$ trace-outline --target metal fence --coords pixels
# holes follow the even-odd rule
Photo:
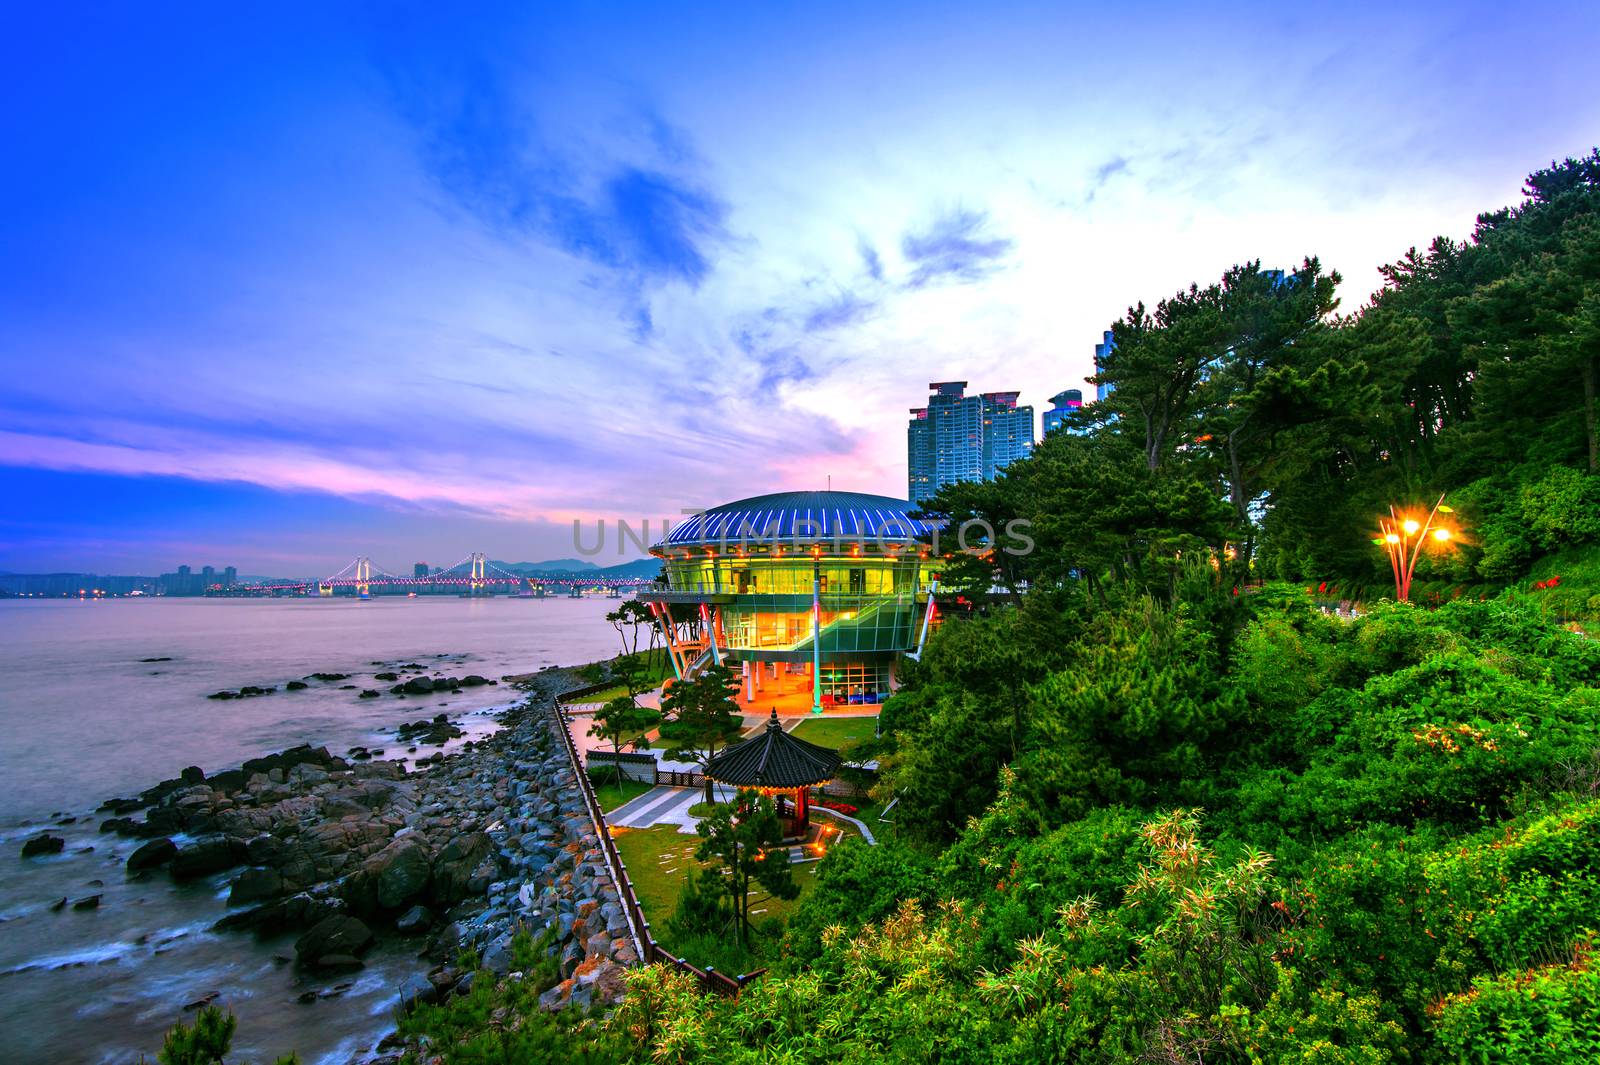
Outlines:
[[[654,940],[625,864],[616,846],[580,757],[563,707],[599,689],[592,685],[559,694],[554,701],[552,710],[557,728],[578,780],[579,789],[600,841],[602,852],[618,892],[638,954],[643,961],[664,963],[695,976],[703,988],[723,994],[736,995],[749,983],[761,977],[767,970],[763,969],[731,977],[710,967],[700,968],[670,953]],[[695,784],[684,786],[704,786],[704,777],[697,773],[658,774],[658,783],[663,775],[695,779]]]

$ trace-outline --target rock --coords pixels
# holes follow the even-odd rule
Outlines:
[[[309,675],[307,679],[313,679],[326,682],[342,681],[348,679],[350,675],[345,673],[325,672],[319,672]]]
[[[51,904],[49,908],[50,912],[59,912],[65,908],[68,902],[67,897],[61,897],[59,900]]]
[[[99,908],[102,895],[96,894],[76,901],[72,904],[72,908],[79,911],[95,909]]]
[[[435,1001],[439,995],[439,991],[431,981],[423,974],[413,974],[402,983],[399,993],[399,1009],[402,1016],[409,1013],[418,1005]]]
[[[398,674],[391,672],[380,672],[374,674],[374,679],[379,681],[388,682],[393,682],[398,680]]]
[[[369,861],[369,868],[373,868],[376,878],[377,905],[384,910],[397,910],[426,891],[431,875],[431,868],[427,847],[409,835],[395,841]]]
[[[400,686],[406,694],[430,694],[434,689],[434,682],[427,677],[416,677],[410,679]]]
[[[566,1005],[571,994],[572,986],[571,981],[563,980],[539,996],[538,1004],[541,1009],[548,1011],[553,1011],[561,1009]]]
[[[508,933],[497,938],[484,950],[480,967],[501,976],[506,975],[511,969],[513,959],[512,944],[512,935]]]
[[[482,686],[491,683],[488,679],[476,674],[470,674],[460,679],[459,684],[462,687],[471,687]]]
[[[368,926],[358,919],[347,915],[336,915],[325,918],[298,939],[295,944],[297,962],[303,965],[317,965],[326,963],[329,958],[353,957],[362,954],[372,945],[374,937]]]
[[[22,847],[21,856],[27,858],[43,855],[51,855],[61,853],[66,845],[63,838],[46,833],[42,833],[27,840]]]
[[[366,699],[373,698],[377,698],[381,695],[379,691],[371,689],[361,691],[359,698]]]
[[[319,970],[339,972],[358,970],[364,968],[364,963],[358,958],[352,955],[340,954],[329,954],[321,957],[313,964]]]
[[[180,773],[180,779],[184,784],[192,786],[201,783],[205,780],[205,773],[199,766],[190,766],[183,769]]]
[[[171,873],[176,878],[183,879],[203,876],[230,868],[238,863],[231,841],[218,833],[199,837],[177,850],[171,861]]]
[[[285,689],[291,691],[304,690],[310,686],[304,681],[298,680],[290,680],[285,685]]]
[[[233,883],[228,900],[229,905],[248,905],[278,897],[284,890],[284,882],[280,873],[273,869],[261,868],[251,868],[245,870]]]
[[[169,837],[159,837],[140,846],[128,858],[126,867],[129,872],[136,872],[158,867],[172,860],[178,852],[178,847]]]
[[[437,856],[434,864],[433,899],[442,906],[450,906],[467,896],[476,868],[493,851],[493,840],[484,832],[472,832],[459,835],[450,840]]]
[[[413,906],[402,915],[396,922],[396,930],[403,934],[413,934],[426,932],[433,922],[433,914],[425,907],[419,904]]]

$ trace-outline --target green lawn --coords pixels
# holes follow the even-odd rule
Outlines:
[[[594,784],[594,792],[603,812],[607,813],[618,808],[628,801],[649,791],[654,785],[643,782],[624,778],[619,786],[614,779],[604,784]]]
[[[674,825],[661,825],[646,829],[612,829],[612,833],[654,937],[669,951],[692,954],[694,948],[675,945],[665,926],[675,909],[688,869],[699,865],[693,855],[701,840],[698,836],[679,833]],[[801,889],[801,895],[793,901],[770,899],[753,903],[753,908],[765,911],[752,915],[754,924],[759,925],[771,918],[785,918],[815,886],[816,862],[795,866],[794,876]],[[725,970],[749,970],[765,964],[758,955],[734,957],[721,952],[714,958],[689,956],[687,960],[698,965],[712,963]]]
[[[791,731],[795,737],[826,747],[837,749],[874,738],[877,717],[831,718],[824,717],[804,720]]]

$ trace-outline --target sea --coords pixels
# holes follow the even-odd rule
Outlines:
[[[204,1000],[226,1005],[239,1018],[231,1062],[266,1061],[294,1049],[307,1065],[345,1065],[391,1027],[400,983],[423,968],[413,943],[381,945],[335,995],[328,979],[305,979],[291,965],[293,935],[279,941],[208,930],[225,912],[230,872],[178,886],[163,874],[133,881],[123,873],[127,855],[141,842],[99,832],[95,808],[108,797],[133,795],[191,765],[212,773],[302,742],[340,754],[359,744],[402,756],[392,732],[400,724],[446,712],[468,731],[460,742],[493,731],[494,714],[518,696],[504,684],[399,700],[372,676],[386,666],[414,661],[456,676],[475,673],[491,679],[615,655],[620,636],[603,617],[618,604],[605,598],[373,598],[0,600],[0,961],[0,1060],[8,1064],[153,1062],[164,1032]],[[20,859],[25,839],[47,829],[67,841],[59,856]],[[216,701],[206,696],[246,685],[276,688],[275,694]],[[71,901],[101,895],[97,909],[74,910]],[[313,673],[348,673],[344,681],[306,680]],[[285,682],[302,679],[307,689],[287,692]],[[360,699],[361,689],[379,689],[381,698]]]

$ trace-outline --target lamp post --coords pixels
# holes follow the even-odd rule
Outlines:
[[[1445,497],[1442,493],[1424,521],[1419,522],[1412,516],[1399,513],[1391,504],[1389,517],[1379,519],[1379,536],[1372,541],[1383,548],[1391,564],[1397,601],[1408,601],[1415,564],[1424,544],[1430,539],[1441,545],[1447,544],[1455,534],[1443,525],[1435,527],[1435,517],[1454,512],[1443,501]]]

